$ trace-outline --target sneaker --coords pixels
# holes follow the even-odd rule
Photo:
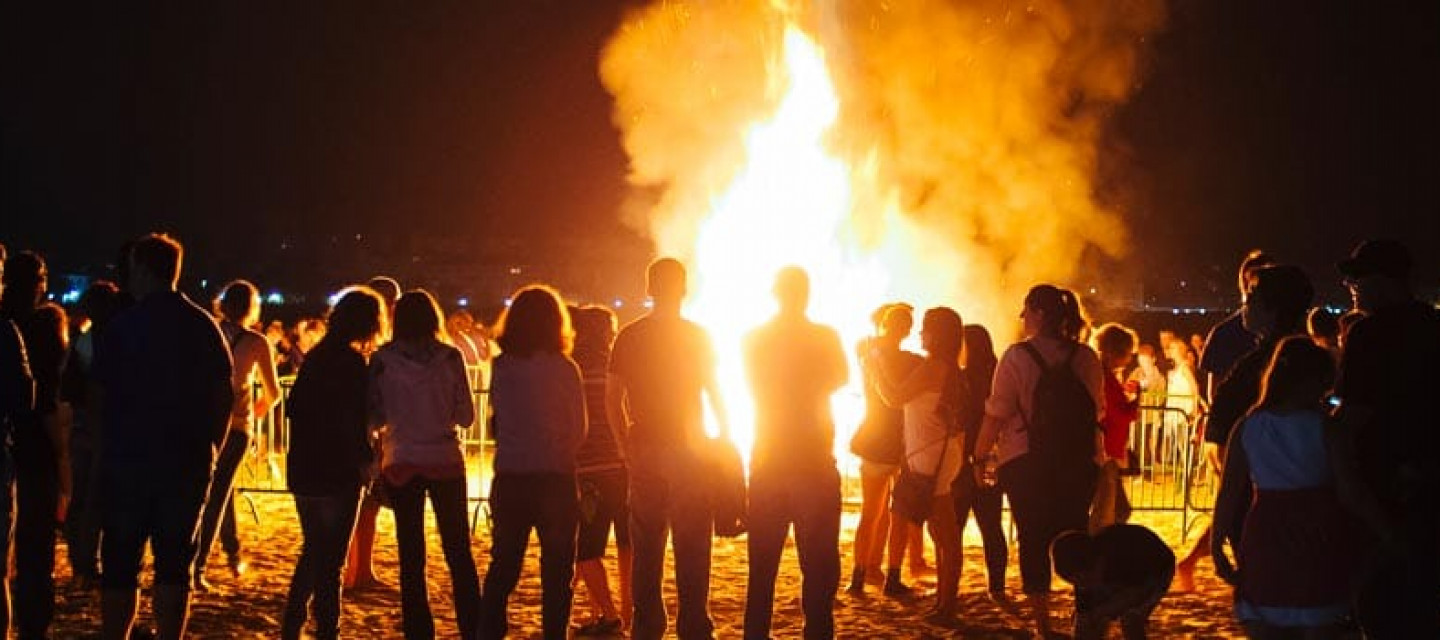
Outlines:
[[[575,630],[576,637],[613,636],[619,634],[623,627],[623,623],[621,619],[617,618],[608,619],[604,618],[600,618],[582,625]]]

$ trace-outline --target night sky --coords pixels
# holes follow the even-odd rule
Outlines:
[[[626,162],[596,70],[600,48],[622,18],[621,0],[526,0],[521,2],[300,3],[185,3],[163,9],[125,3],[86,13],[56,3],[12,3],[0,18],[0,243],[47,253],[56,272],[106,262],[125,236],[155,228],[172,230],[190,245],[193,262],[242,274],[262,247],[353,237],[508,237],[526,246],[560,237],[592,237],[644,249],[619,222]],[[1411,242],[1425,283],[1440,282],[1440,123],[1440,10],[1435,2],[1181,0],[1157,39],[1142,89],[1113,119],[1103,161],[1139,245],[1128,260],[1154,280],[1210,277],[1228,282],[1243,251],[1259,246],[1309,268],[1318,281],[1334,279],[1333,262],[1364,236],[1389,235]]]

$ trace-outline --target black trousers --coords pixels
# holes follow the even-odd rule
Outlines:
[[[1028,453],[1003,465],[999,471],[1000,484],[1009,498],[1018,533],[1018,552],[1023,590],[1026,594],[1047,594],[1051,591],[1052,570],[1049,548],[1051,542],[1062,532],[1069,530],[1085,530],[1088,525],[1089,507],[1098,481],[1098,469],[1089,459],[1065,468],[1050,464]]]

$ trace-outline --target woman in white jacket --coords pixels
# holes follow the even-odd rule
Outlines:
[[[423,290],[410,290],[400,297],[394,310],[393,341],[381,348],[371,361],[371,424],[384,430],[381,472],[392,502],[399,553],[403,633],[407,639],[434,638],[435,630],[429,606],[425,570],[424,504],[429,496],[451,578],[458,625],[463,638],[475,637],[478,629],[480,594],[478,574],[469,546],[467,479],[460,432],[475,421],[473,398],[462,355],[447,339],[436,300]]]

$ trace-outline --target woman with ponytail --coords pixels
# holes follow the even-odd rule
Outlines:
[[[1076,296],[1067,290],[1043,283],[1030,289],[1021,312],[1025,339],[1007,349],[998,363],[975,451],[987,451],[998,443],[999,482],[1009,499],[1018,532],[1020,571],[1032,621],[1039,637],[1050,637],[1049,600],[1052,576],[1048,546],[1061,531],[1087,528],[1088,509],[1104,454],[1099,418],[1103,410],[1103,371],[1096,353],[1080,340],[1088,327]],[[1043,373],[1046,378],[1045,403],[1037,402]],[[1073,394],[1048,393],[1068,386]]]

